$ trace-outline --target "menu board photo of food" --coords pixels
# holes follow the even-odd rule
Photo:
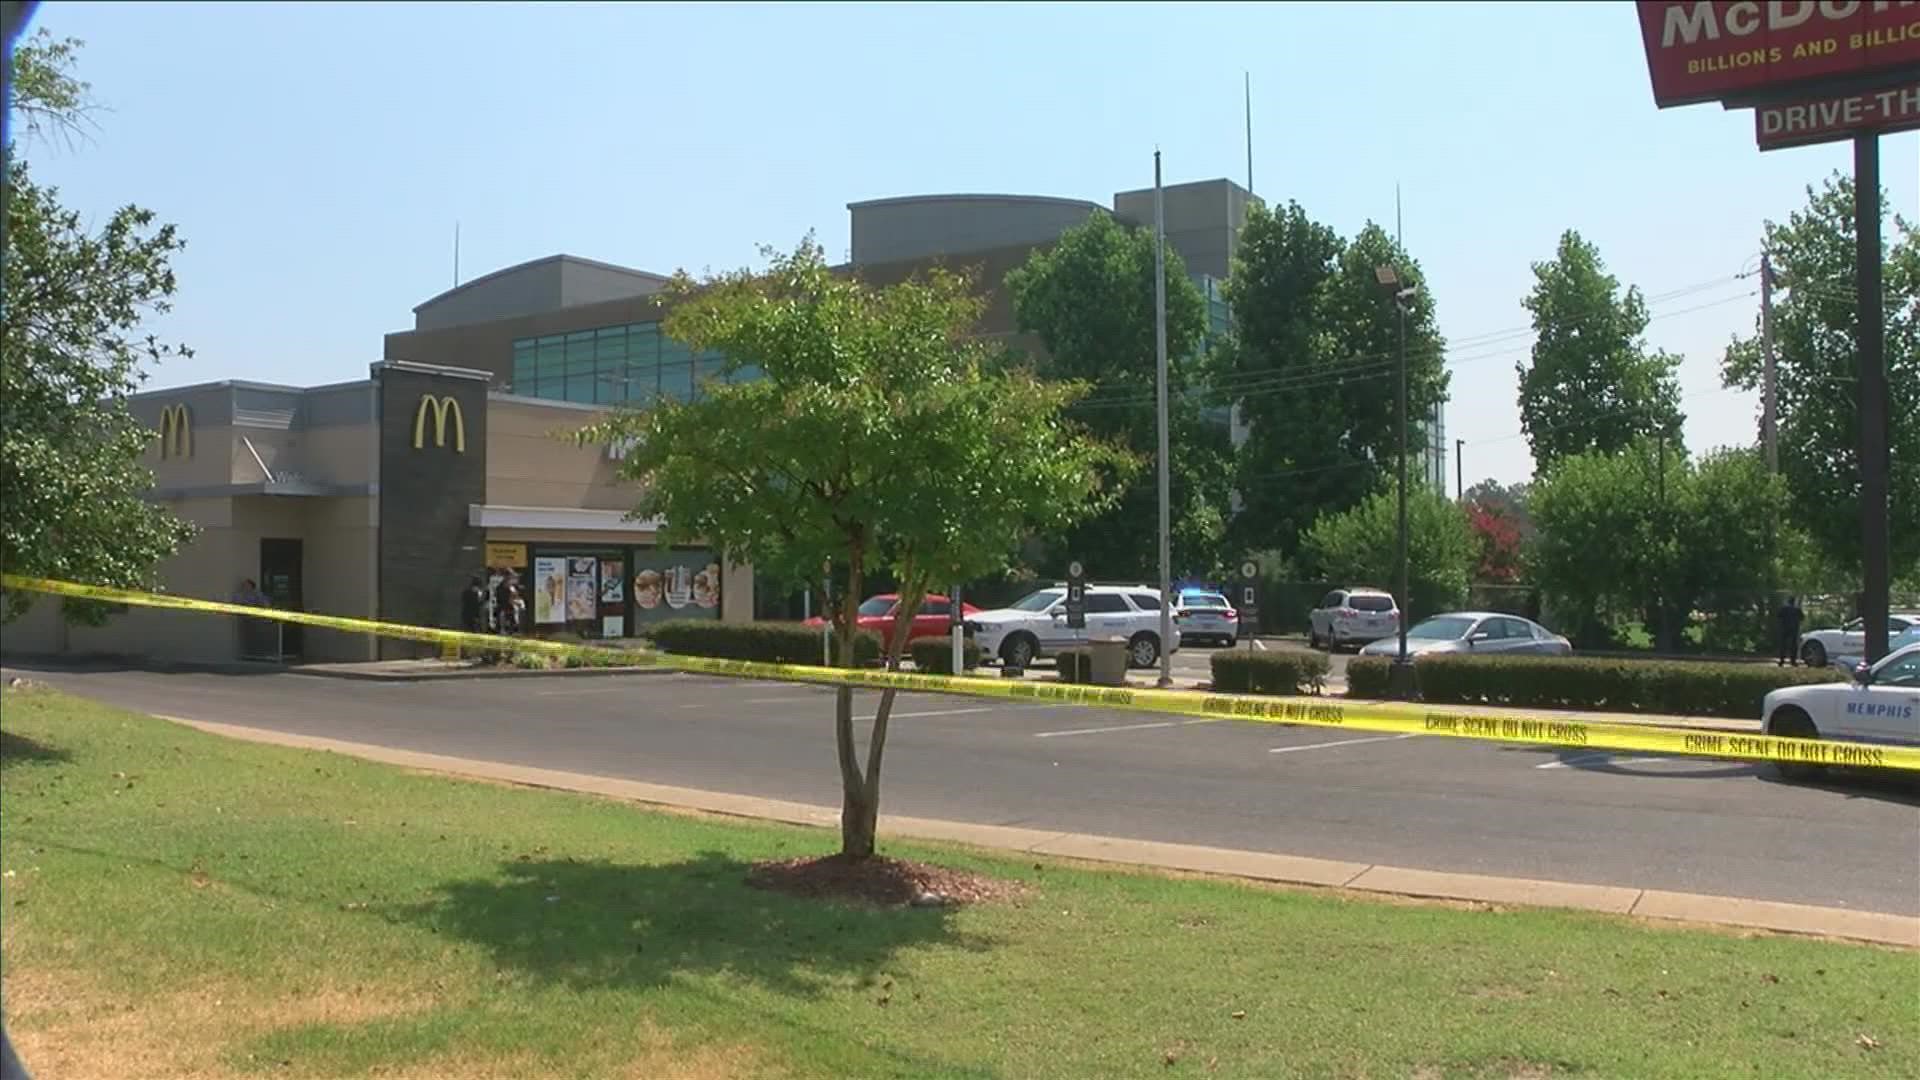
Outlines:
[[[640,608],[650,610],[658,608],[661,604],[663,588],[663,575],[658,569],[649,568],[637,570],[634,580],[634,600]]]
[[[665,598],[669,608],[678,609],[688,606],[693,597],[693,577],[691,569],[683,564],[669,567],[666,572]]]
[[[566,559],[542,557],[535,559],[533,604],[534,622],[542,624],[565,622]]]
[[[695,604],[706,609],[716,608],[719,602],[721,578],[721,568],[717,562],[711,562],[695,574],[693,580],[693,599]]]
[[[590,557],[570,559],[567,580],[566,605],[566,617],[568,621],[591,621],[597,617],[597,559]]]

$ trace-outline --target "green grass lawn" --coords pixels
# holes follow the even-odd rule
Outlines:
[[[333,755],[233,742],[36,689],[0,698],[0,925],[6,1025],[37,1076],[510,1077],[1545,1077],[1909,1077],[1920,1075],[1920,955],[1891,949],[1645,926],[1607,916],[1407,904],[994,857],[958,848],[896,844],[891,852],[1016,879],[1028,887],[1020,900],[960,909],[866,910],[793,900],[742,885],[753,860],[831,849],[832,833],[654,812],[606,800],[426,776]]]

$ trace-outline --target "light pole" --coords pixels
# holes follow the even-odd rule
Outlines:
[[[1411,698],[1412,682],[1407,638],[1410,604],[1408,553],[1408,451],[1409,425],[1407,392],[1406,321],[1408,303],[1418,292],[1417,286],[1404,284],[1396,269],[1389,264],[1376,267],[1377,281],[1392,298],[1397,312],[1399,344],[1397,392],[1398,446],[1397,488],[1398,514],[1396,556],[1398,623],[1398,651],[1393,672],[1392,685],[1394,697]]]

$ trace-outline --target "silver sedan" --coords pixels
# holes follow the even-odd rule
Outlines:
[[[1476,655],[1568,655],[1573,651],[1569,640],[1528,619],[1499,612],[1457,612],[1432,616],[1408,630],[1407,650],[1410,655],[1434,653],[1470,653]],[[1362,656],[1398,656],[1399,644],[1397,635],[1376,640],[1361,649]]]

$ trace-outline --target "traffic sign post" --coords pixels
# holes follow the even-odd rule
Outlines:
[[[967,670],[964,664],[964,633],[963,602],[961,585],[955,584],[949,598],[952,674],[964,674]]]
[[[1071,629],[1084,629],[1086,625],[1086,582],[1084,565],[1078,559],[1069,561],[1068,572],[1067,593],[1065,602],[1067,626]]]
[[[1245,635],[1248,649],[1252,650],[1254,637],[1258,630],[1258,622],[1260,614],[1260,568],[1257,561],[1248,558],[1240,565],[1240,586],[1239,611],[1241,632]]]

